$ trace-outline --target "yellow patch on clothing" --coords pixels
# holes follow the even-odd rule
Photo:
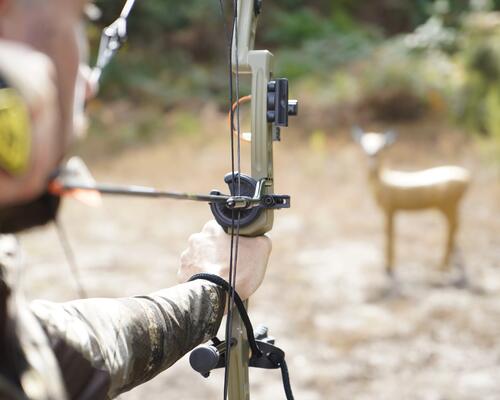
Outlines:
[[[22,98],[17,91],[11,88],[0,89],[0,168],[4,169],[7,173],[14,175],[22,174],[28,168],[31,154],[31,134],[29,113],[27,107]]]

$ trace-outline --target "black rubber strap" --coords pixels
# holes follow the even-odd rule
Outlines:
[[[283,386],[284,390],[287,400],[293,400],[294,398],[291,387],[289,374],[287,365],[284,356],[277,358],[276,353],[272,353],[267,356],[281,369]]]
[[[241,299],[237,292],[235,290],[234,295],[235,303],[246,330],[249,345],[253,353],[259,357],[264,355],[259,348],[255,338],[253,328],[247,312]],[[288,369],[284,356],[279,355],[276,353],[265,354],[270,359],[275,363],[275,365],[281,369],[283,385],[287,400],[292,400],[294,399],[291,387]],[[231,287],[227,281],[216,275],[203,273],[192,276],[188,281],[201,280],[206,280],[222,287],[226,292],[231,293]]]
[[[243,323],[245,327],[250,348],[255,355],[260,356],[262,355],[262,351],[259,348],[256,342],[252,325],[247,312],[244,306],[243,302],[237,292],[235,290],[234,295],[235,304],[237,308]],[[231,287],[227,281],[216,275],[203,273],[192,276],[188,281],[201,280],[206,280],[215,284],[223,288],[227,293],[231,293]]]

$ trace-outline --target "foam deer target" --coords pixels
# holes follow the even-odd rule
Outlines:
[[[396,136],[395,132],[377,133],[366,133],[359,128],[353,128],[352,136],[369,158],[369,183],[374,195],[376,202],[385,215],[385,223],[386,249],[385,247],[387,273],[392,275],[394,264],[394,234],[395,230],[394,219],[397,211],[411,211],[429,209],[436,209],[442,213],[447,223],[447,241],[441,268],[448,269],[455,245],[455,239],[459,224],[459,205],[468,187],[470,180],[470,174],[466,169],[456,166],[443,166],[412,172],[399,171],[383,167],[380,155],[384,149],[394,143]]]

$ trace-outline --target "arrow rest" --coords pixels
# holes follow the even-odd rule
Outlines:
[[[228,185],[231,196],[225,203],[217,202],[211,202],[210,207],[216,221],[228,232],[233,225],[234,216],[235,210],[238,214],[239,222],[240,227],[245,227],[250,225],[259,218],[264,209],[273,209],[290,208],[290,196],[286,195],[262,195],[262,189],[265,185],[265,180],[258,181],[248,175],[237,173],[227,173],[224,179],[225,183]],[[222,196],[221,192],[214,190],[209,195]]]

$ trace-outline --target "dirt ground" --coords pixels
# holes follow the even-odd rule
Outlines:
[[[400,296],[384,297],[390,285],[384,272],[382,218],[366,182],[366,160],[345,131],[322,136],[318,131],[308,141],[300,130],[287,132],[275,147],[276,191],[292,195],[292,209],[277,212],[275,227],[271,234],[274,247],[266,280],[251,302],[251,317],[255,324],[266,323],[286,353],[296,400],[339,399],[413,399],[437,400],[500,399],[500,176],[498,167],[481,159],[476,146],[448,129],[421,125],[397,127],[402,135],[387,156],[387,163],[405,170],[452,163],[470,168],[475,179],[462,206],[462,223],[458,239],[461,257],[469,279],[469,288],[454,287],[455,272],[441,273],[437,268],[444,249],[445,227],[441,216],[433,212],[400,215],[397,220],[397,277],[400,287]],[[68,199],[61,215],[75,252],[83,283],[91,296],[124,296],[147,293],[175,283],[179,256],[190,234],[198,231],[210,216],[208,206],[196,203],[106,198],[103,207],[95,210]],[[199,135],[187,139],[176,137],[131,149],[110,159],[96,158],[90,165],[99,181],[143,184],[178,190],[203,192],[222,187],[222,177],[229,170],[226,139],[209,132],[220,130],[223,122],[216,119]],[[27,251],[30,296],[62,301],[77,297],[74,281],[67,268],[54,228],[50,227],[21,237]],[[169,370],[143,386],[121,396],[121,400],[156,399],[221,399],[222,375],[219,371],[206,380],[191,370],[186,357]],[[253,399],[284,399],[279,371],[250,371]]]

